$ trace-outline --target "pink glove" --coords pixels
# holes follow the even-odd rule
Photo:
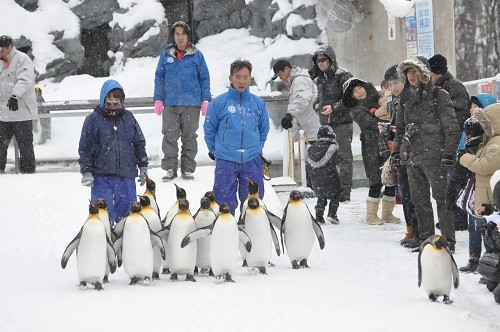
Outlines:
[[[156,100],[154,105],[154,109],[155,113],[159,116],[161,116],[163,109],[163,101],[159,100]]]
[[[201,105],[201,111],[203,116],[205,116],[206,115],[209,102],[205,100],[204,100]]]

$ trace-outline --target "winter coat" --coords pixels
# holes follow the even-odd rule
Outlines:
[[[345,88],[343,99],[344,105],[354,105],[349,108],[353,119],[360,128],[361,132],[360,136],[362,157],[366,175],[369,180],[369,185],[376,185],[381,183],[381,172],[380,168],[383,164],[383,160],[379,152],[379,137],[378,124],[379,120],[375,115],[370,113],[370,108],[378,108],[378,103],[379,95],[373,84],[357,79],[352,79]],[[353,84],[357,84],[361,81],[367,93],[367,99],[358,101],[352,97]]]
[[[330,105],[332,106],[333,113],[326,115],[319,114],[321,125],[328,125],[335,127],[341,124],[348,124],[352,123],[352,118],[350,112],[341,102],[343,91],[343,84],[353,75],[346,70],[346,69],[338,67],[335,53],[332,47],[328,45],[321,45],[315,52],[313,56],[314,67],[310,72],[312,79],[316,82],[318,89],[318,96],[315,102],[319,104],[318,112],[321,112],[323,106]],[[321,72],[315,61],[316,57],[320,54],[323,54],[331,60],[332,64],[330,68],[325,72]]]
[[[261,154],[265,142],[269,131],[269,120],[268,111],[263,100],[259,97],[250,93],[248,88],[242,92],[237,91],[234,87],[230,86],[228,92],[218,96],[209,104],[204,124],[204,138],[209,150],[217,158],[238,163],[244,163],[255,158]]]
[[[175,55],[175,47],[172,43],[161,53],[155,73],[154,95],[153,100],[162,100],[165,106],[200,106],[203,100],[211,101],[210,84],[210,78],[208,68],[202,53],[195,46],[191,45],[188,48],[182,59],[178,60]]]
[[[289,97],[289,102],[287,110],[294,118],[294,123],[292,129],[292,136],[294,141],[298,139],[299,130],[304,130],[305,137],[308,141],[312,141],[316,140],[319,127],[320,127],[319,118],[313,107],[317,92],[317,87],[310,77],[307,70],[297,67],[292,70],[289,78],[290,82]]]
[[[434,85],[442,88],[447,91],[452,101],[453,107],[454,108],[457,120],[461,128],[463,128],[463,124],[470,116],[470,99],[467,91],[462,82],[455,78],[453,76],[450,72],[447,72],[439,78],[434,84]]]
[[[475,200],[474,204],[476,209],[482,206],[482,204],[490,204],[492,201],[492,190],[490,187],[490,179],[493,173],[500,168],[500,104],[496,103],[489,106],[484,109],[475,111],[475,116],[481,124],[485,132],[483,137],[483,141],[475,155],[467,153],[460,158],[460,163],[471,171],[476,173],[475,192]]]
[[[339,197],[341,191],[340,180],[336,167],[339,161],[338,150],[339,147],[335,139],[321,137],[307,149],[306,169],[307,173],[310,177],[312,188],[315,194],[319,198],[323,198],[334,199]]]
[[[9,67],[3,69],[3,62],[0,61],[0,121],[5,122],[15,122],[33,120],[38,117],[38,108],[35,91],[35,76],[33,63],[29,56],[13,47],[7,58],[11,61]],[[9,98],[13,95],[17,97],[19,110],[15,111],[10,111],[7,105]]]
[[[145,138],[138,123],[132,113],[128,110],[124,110],[118,115],[113,117],[104,115],[104,102],[106,94],[115,87],[123,90],[119,83],[113,80],[108,80],[104,84],[101,90],[100,103],[91,114],[86,117],[82,129],[78,151],[80,156],[79,161],[81,174],[88,172],[94,175],[115,175],[127,178],[135,178],[137,175],[137,167],[147,167],[148,163],[148,159],[145,148],[146,143]]]
[[[401,112],[396,112],[396,134],[393,146],[393,153],[401,153],[401,160],[406,159],[413,164],[440,164],[443,157],[454,158],[460,134],[460,130],[450,97],[445,90],[435,87],[430,82],[430,75],[428,70],[421,62],[412,60],[404,60],[398,67],[398,73],[401,80],[405,82],[405,86],[401,94],[402,106]],[[411,67],[416,68],[422,75],[422,84],[417,88],[413,88],[409,83],[406,77],[406,71]],[[400,148],[408,124],[413,124],[418,128],[412,136],[409,144],[404,144],[407,149],[407,157]]]

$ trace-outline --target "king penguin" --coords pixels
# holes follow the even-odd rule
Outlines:
[[[141,206],[139,202],[132,202],[129,216],[123,222],[123,227],[122,236],[116,240],[113,246],[118,255],[119,266],[123,260],[124,270],[131,280],[130,285],[138,283],[150,283],[153,270],[153,247],[158,245],[163,258],[164,256],[164,248],[161,238],[151,230],[147,221],[141,213]]]
[[[99,219],[103,222],[104,225],[106,230],[106,234],[112,243],[113,243],[115,239],[115,235],[112,231],[111,220],[110,222],[109,215],[107,209],[107,204],[105,199],[101,198],[97,199],[96,204],[98,208],[98,215]],[[106,271],[105,275],[103,279],[103,283],[105,283],[109,282],[109,281],[108,277],[110,272],[110,268],[108,264],[106,264]]]
[[[280,247],[278,238],[265,209],[260,204],[259,198],[254,197],[248,198],[248,205],[245,211],[243,211],[243,218],[241,222],[245,228],[243,228],[252,241],[252,249],[246,256],[246,261],[249,267],[257,268],[261,274],[266,274],[266,266],[270,259],[272,251],[272,242],[274,245],[277,255],[280,256]]]
[[[294,189],[290,194],[290,198],[285,208],[280,233],[283,247],[286,247],[287,254],[294,269],[298,269],[300,266],[304,267],[308,267],[307,260],[311,252],[314,242],[314,234],[317,238],[321,249],[325,247],[325,240],[324,235],[320,226],[312,216],[308,207],[303,201],[301,193]],[[283,242],[283,235],[284,237],[284,245]]]
[[[452,279],[454,288],[458,288],[459,284],[459,275],[456,263],[449,249],[448,241],[445,237],[438,235],[432,235],[421,244],[418,259],[418,287],[423,286],[430,300],[435,301],[439,296],[443,296],[443,302],[450,305],[452,302],[449,297],[451,289]]]
[[[197,240],[197,250],[196,263],[195,274],[198,268],[200,269],[200,273],[208,273],[211,267],[210,262],[210,236],[206,236]],[[212,209],[210,203],[210,199],[206,197],[202,197],[200,201],[200,207],[194,216],[194,220],[196,229],[199,229],[213,224],[213,223],[216,218],[216,214]]]
[[[197,243],[193,242],[185,247],[181,247],[181,243],[184,237],[196,229],[194,220],[189,210],[189,202],[185,199],[179,199],[179,211],[171,221],[167,244],[167,260],[170,267],[171,277],[170,279],[174,281],[178,280],[178,274],[186,275],[186,281],[195,281],[193,274],[196,263]]]
[[[143,195],[148,197],[150,201],[150,205],[152,209],[156,212],[160,219],[160,210],[157,203],[156,196],[156,186],[155,182],[146,175],[146,189]]]
[[[242,243],[248,252],[250,252],[252,245],[249,237],[242,229],[237,226],[236,220],[230,212],[228,203],[222,203],[219,208],[219,215],[213,223],[198,229],[187,235],[180,244],[183,248],[191,242],[201,238],[211,236],[210,247],[210,260],[213,272],[218,281],[235,282],[232,278],[232,272],[237,264],[238,254],[238,242]]]
[[[215,214],[218,215],[219,213],[219,206],[217,202],[215,200],[215,196],[213,191],[207,191],[204,195],[204,197],[208,198],[210,201],[210,205]]]
[[[150,198],[146,195],[138,196],[141,206],[141,214],[147,221],[151,230],[155,233],[159,232],[162,228],[161,222],[159,216],[150,204]],[[159,279],[159,275],[161,270],[162,258],[159,245],[153,248],[153,268],[152,279],[155,280]]]
[[[86,288],[87,283],[93,284],[96,290],[102,290],[102,283],[105,275],[106,267],[109,265],[111,273],[115,273],[116,267],[115,252],[109,238],[106,234],[105,226],[98,216],[98,207],[90,202],[89,209],[89,215],[87,219],[77,235],[68,245],[65,250],[61,259],[61,265],[64,270],[70,257],[75,249],[77,250],[77,269],[81,288]]]

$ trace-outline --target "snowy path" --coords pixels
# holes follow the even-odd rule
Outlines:
[[[460,287],[451,293],[452,305],[430,302],[423,290],[417,287],[417,256],[399,246],[398,241],[404,234],[404,225],[369,226],[361,222],[364,215],[367,188],[355,189],[350,203],[340,205],[340,225],[325,225],[326,247],[322,252],[316,243],[309,260],[310,269],[292,270],[287,255],[271,259],[277,266],[269,269],[266,277],[239,267],[234,274],[235,284],[217,284],[213,278],[197,275],[197,283],[172,282],[165,276],[147,286],[128,286],[129,280],[121,268],[112,276],[104,291],[82,290],[77,287],[76,258],[72,256],[65,271],[60,266],[60,258],[67,244],[77,233],[86,217],[89,189],[80,186],[80,175],[76,173],[13,175],[9,174],[0,176],[2,186],[0,230],[0,331],[90,331],[121,330],[125,331],[155,329],[189,331],[314,331],[318,330],[415,331],[442,327],[451,331],[498,331],[500,327],[500,309],[484,286],[477,283],[479,275],[461,275]],[[196,181],[177,181],[187,192],[194,212],[203,193],[211,188],[213,167],[201,167],[196,172]],[[163,172],[159,169],[151,169],[150,176],[157,181],[160,206],[163,216],[175,199],[173,185],[159,182]],[[459,232],[456,259],[459,267],[467,262],[467,232]],[[280,204],[276,196],[267,195],[267,203],[273,211]],[[307,203],[313,209],[315,200],[310,198]],[[288,198],[281,194],[278,199],[283,202]],[[399,205],[396,215],[403,216]]]

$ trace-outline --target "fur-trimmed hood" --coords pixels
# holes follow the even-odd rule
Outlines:
[[[489,138],[500,135],[500,103],[495,103],[483,109],[476,110],[474,116],[480,123],[484,130],[484,135]]]
[[[411,59],[407,59],[407,60],[402,61],[398,66],[397,70],[400,81],[404,84],[408,83],[408,81],[406,73],[408,69],[413,68],[414,68],[420,72],[422,76],[422,83],[426,84],[430,81],[431,77],[431,75],[429,70],[425,64],[424,64],[420,61]]]

